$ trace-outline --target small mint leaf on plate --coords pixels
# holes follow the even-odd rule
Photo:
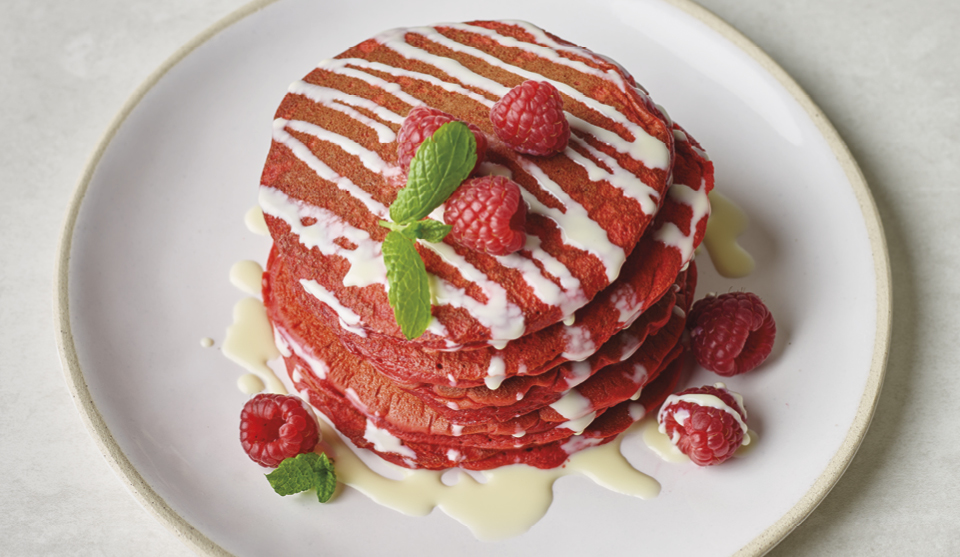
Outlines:
[[[400,190],[395,201],[390,205],[390,218],[396,223],[402,224],[421,220],[445,201],[469,175],[476,163],[477,158],[475,137],[468,127],[461,122],[455,121],[443,125],[420,145],[411,163],[406,186]]]
[[[392,230],[387,235],[381,247],[387,272],[388,292],[388,300],[394,311],[395,318],[406,339],[413,339],[422,335],[431,321],[431,299],[428,278],[424,263],[416,249],[415,241],[399,231]]]
[[[337,479],[333,464],[325,454],[305,453],[283,460],[275,471],[265,475],[275,491],[282,496],[291,495],[312,489],[316,489],[318,500],[322,503],[329,501],[336,489]]]

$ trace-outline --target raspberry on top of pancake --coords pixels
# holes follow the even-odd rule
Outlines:
[[[528,209],[526,245],[518,252],[505,256],[492,256],[447,242],[416,245],[431,278],[434,320],[427,333],[414,341],[426,347],[448,349],[488,342],[500,344],[550,325],[574,313],[613,281],[661,206],[673,173],[674,137],[670,123],[628,73],[611,61],[522,22],[477,22],[391,30],[364,42],[321,64],[301,81],[294,83],[277,111],[271,148],[261,179],[260,203],[278,251],[297,254],[304,288],[335,311],[341,325],[360,337],[403,338],[389,305],[380,246],[387,231],[378,225],[405,180],[396,160],[396,133],[409,110],[424,103],[481,128],[491,144],[478,174],[507,174],[520,185]],[[560,92],[572,132],[568,147],[556,156],[538,157],[518,154],[497,139],[489,119],[490,107],[511,88],[529,79],[551,82]]]

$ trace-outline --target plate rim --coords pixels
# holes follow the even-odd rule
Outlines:
[[[805,494],[784,515],[736,552],[737,556],[758,556],[767,553],[807,518],[836,484],[851,462],[864,438],[874,415],[885,373],[891,337],[892,313],[891,273],[887,245],[877,206],[863,174],[849,149],[827,117],[793,78],[762,49],[724,20],[692,0],[659,0],[686,13],[719,34],[755,61],[779,82],[811,119],[837,160],[853,191],[863,216],[871,249],[876,279],[876,330],[869,374],[853,420],[839,448]],[[87,430],[113,470],[140,504],[191,549],[203,555],[224,556],[232,555],[179,515],[146,481],[120,448],[93,400],[78,360],[70,323],[69,292],[69,265],[76,220],[93,175],[108,146],[131,112],[166,73],[197,48],[225,29],[278,0],[252,0],[221,19],[180,47],[148,76],[131,95],[113,119],[89,158],[71,199],[61,231],[56,262],[54,289],[54,316],[58,330],[56,339],[67,386]]]

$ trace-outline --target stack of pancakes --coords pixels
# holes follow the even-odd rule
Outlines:
[[[560,466],[574,451],[608,442],[674,391],[680,371],[681,338],[697,277],[691,258],[705,231],[714,169],[699,145],[665,114],[620,65],[523,22],[485,22],[392,30],[362,43],[319,66],[289,90],[277,112],[271,149],[261,179],[260,204],[274,241],[263,282],[264,303],[295,387],[348,439],[403,467],[485,469],[518,462],[544,468]],[[423,103],[480,127],[490,145],[477,174],[505,174],[520,185],[528,208],[526,245],[517,253],[495,257],[457,245],[450,237],[441,243],[417,242],[431,285],[433,322],[422,337],[406,340],[389,305],[381,245],[388,230],[379,225],[406,179],[396,162],[396,134],[407,112]],[[497,139],[489,119],[489,108],[509,89],[528,79],[552,82],[560,91],[573,135],[565,151],[547,158],[517,154]],[[430,216],[442,221],[442,207]]]

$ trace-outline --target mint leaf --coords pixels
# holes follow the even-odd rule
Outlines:
[[[417,221],[408,225],[399,231],[407,237],[413,239],[422,239],[426,241],[435,243],[442,241],[453,227],[431,219],[424,219],[426,220]]]
[[[266,475],[268,480],[275,491],[282,496],[290,495],[316,488],[319,502],[324,503],[330,500],[336,488],[337,480],[333,464],[325,454],[305,453],[292,458],[288,458],[281,462],[277,469]]]
[[[396,200],[390,205],[390,216],[393,221],[401,224],[421,220],[446,200],[469,175],[476,163],[476,140],[468,127],[461,122],[454,121],[443,125],[420,145],[411,163],[406,186],[398,194]]]
[[[414,240],[406,236],[401,232],[393,230],[387,234],[382,246],[382,251],[387,272],[388,292],[388,300],[394,311],[395,318],[406,339],[415,339],[424,333],[431,320],[431,300],[428,279],[424,263],[416,249]]]
[[[450,122],[443,125],[420,145],[411,163],[406,184],[390,207],[390,217],[393,222],[380,221],[380,225],[391,230],[383,243],[382,250],[387,271],[388,298],[397,322],[406,338],[411,340],[422,335],[432,319],[428,278],[423,261],[416,250],[416,238],[439,243],[449,232],[451,227],[430,219],[422,220],[445,201],[469,175],[477,162],[476,139],[468,127],[461,122]]]
[[[316,491],[319,503],[326,503],[332,498],[337,486],[337,478],[333,463],[329,459],[326,454],[320,454],[314,465],[316,483],[314,487]],[[317,453],[307,453],[311,455]]]
[[[402,234],[406,237],[413,240],[420,239],[434,243],[442,241],[451,230],[452,226],[444,224],[432,219],[426,219],[405,224],[399,224],[383,220],[379,221],[379,225]]]

